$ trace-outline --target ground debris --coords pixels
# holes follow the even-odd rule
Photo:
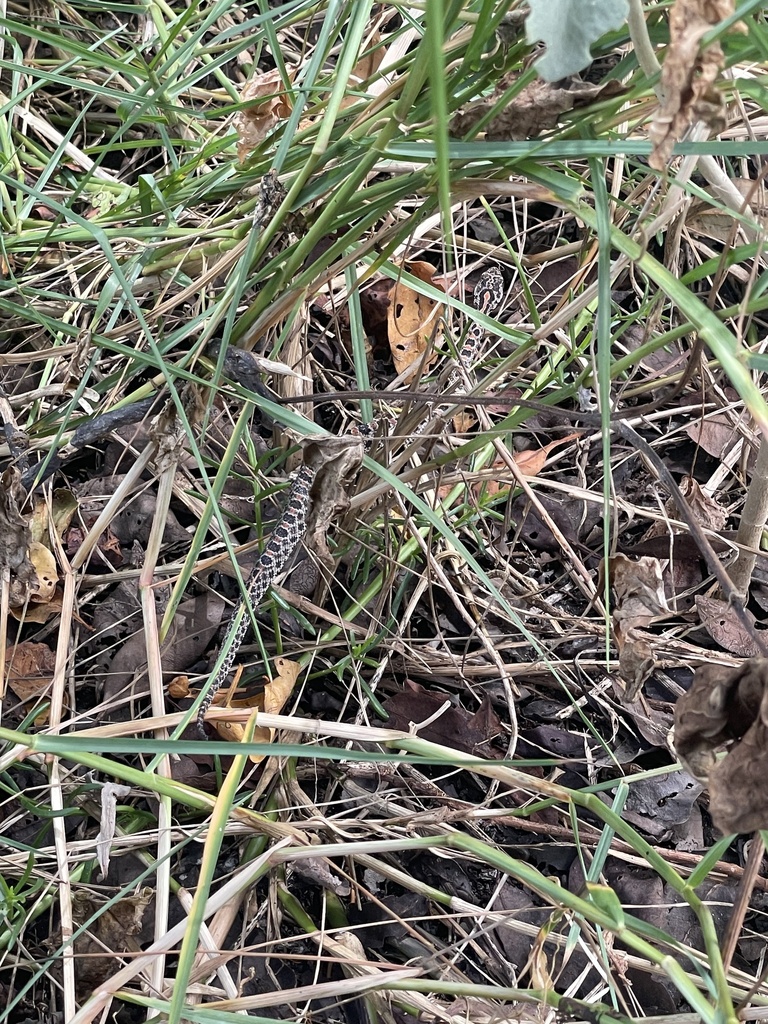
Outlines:
[[[708,783],[710,794],[710,812],[716,825],[725,833],[749,832],[768,827],[768,802],[764,782],[768,767],[768,659],[754,658],[735,668],[713,665],[701,666],[695,673],[692,686],[677,702],[675,718],[675,746],[680,758],[694,776]],[[730,747],[725,758],[717,762],[716,752],[725,745]]]

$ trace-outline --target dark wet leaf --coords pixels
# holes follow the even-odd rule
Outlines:
[[[753,659],[734,669],[715,665],[705,665],[696,670],[691,688],[677,702],[675,720],[675,744],[679,757],[696,777],[708,781],[710,792],[710,812],[716,825],[725,833],[748,832],[768,827],[768,793],[765,786],[768,762],[768,659]],[[716,764],[716,750],[730,744],[728,755]]]
[[[503,732],[501,723],[490,705],[488,697],[474,715],[461,707],[450,704],[433,722],[418,730],[418,735],[424,739],[470,753],[478,753],[485,757],[496,756],[490,746],[492,740]],[[424,689],[418,684],[406,680],[404,690],[388,699],[384,705],[389,717],[387,727],[407,731],[414,725],[425,721],[438,713],[444,704],[449,701],[448,695]]]
[[[630,784],[628,797],[621,816],[652,836],[660,838],[675,826],[685,822],[689,819],[695,802],[704,787],[689,772],[681,771],[646,778]]]
[[[171,628],[161,648],[163,671],[165,675],[175,675],[187,669],[206,651],[221,623],[225,607],[224,599],[211,591],[181,603],[177,611]],[[104,700],[111,700],[117,698],[136,697],[146,693],[148,689],[146,670],[146,640],[142,630],[129,638],[116,652],[109,667],[104,689]],[[131,715],[130,707],[124,706],[118,709],[120,720]]]

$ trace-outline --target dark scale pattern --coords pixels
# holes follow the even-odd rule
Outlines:
[[[484,271],[473,293],[473,302],[476,308],[485,315],[492,316],[501,304],[505,290],[504,279],[498,268],[494,266]],[[468,329],[466,340],[458,355],[459,366],[450,374],[446,386],[446,390],[451,390],[462,383],[462,369],[467,373],[477,360],[486,334],[485,327],[474,322]]]
[[[254,609],[258,606],[274,580],[282,573],[298,544],[304,535],[311,506],[311,489],[316,474],[314,469],[303,464],[294,476],[283,515],[270,536],[246,583],[247,602]],[[249,623],[246,600],[242,600],[238,605],[230,619],[223,647],[227,653],[198,710],[198,728],[202,733],[205,716],[216,694],[228,677],[248,629]]]

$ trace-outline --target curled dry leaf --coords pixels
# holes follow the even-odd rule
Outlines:
[[[228,700],[231,691],[220,691],[214,699],[213,707],[251,708],[270,714],[279,714],[293,691],[301,666],[297,663],[285,658],[280,657],[275,659],[276,674],[265,682],[264,691],[253,697],[236,700]],[[220,719],[213,722],[215,730],[222,739],[234,742],[242,742],[246,726],[241,722],[230,722]],[[253,734],[253,742],[268,744],[272,742],[274,735],[274,730],[270,728],[262,728],[257,725]],[[249,759],[255,764],[261,763],[265,756],[258,754],[252,754]]]
[[[277,124],[290,116],[294,108],[291,99],[284,90],[282,78],[278,68],[264,73],[256,75],[248,81],[241,91],[240,102],[249,104],[234,114],[233,123],[238,135],[237,150],[240,163],[244,162]]]
[[[114,839],[116,827],[116,811],[118,799],[125,799],[132,793],[131,787],[107,781],[102,787],[101,794],[101,823],[96,842],[97,859],[103,876],[106,876],[109,868],[111,846]]]
[[[690,689],[678,700],[675,712],[675,746],[679,757],[691,774],[703,781],[708,781],[710,793],[710,811],[717,827],[727,834],[768,828],[768,791],[764,785],[768,770],[768,658],[748,660],[736,668],[709,664],[697,669]],[[716,762],[716,751],[729,744],[730,749],[725,758]]]
[[[663,170],[669,161],[676,140],[681,137],[691,121],[700,120],[710,126],[715,133],[723,129],[724,121],[724,99],[715,86],[723,61],[723,50],[717,41],[701,50],[701,39],[721,21],[733,13],[733,0],[676,0],[669,14],[670,43],[663,64],[661,80],[663,100],[649,129],[653,150],[649,161],[654,170]]]
[[[621,677],[625,682],[627,700],[632,701],[653,669],[654,663],[653,651],[648,639],[636,631],[668,615],[669,611],[666,601],[660,560],[646,555],[635,561],[622,554],[618,554],[609,559],[609,571],[616,602],[614,606],[612,618],[615,638],[619,652],[619,669]]]
[[[169,684],[168,689],[169,696],[175,700],[179,700],[191,695],[191,689],[188,675],[180,675],[174,677]]]
[[[679,489],[687,508],[705,528],[717,531],[723,530],[728,520],[728,511],[716,501],[708,496],[694,478],[687,476],[680,481]],[[656,522],[644,534],[641,543],[660,536],[668,538],[670,527],[666,522]],[[665,512],[671,519],[681,519],[684,515],[673,496],[665,502]],[[681,527],[673,527],[674,535],[681,533]]]
[[[394,286],[387,312],[387,326],[389,343],[396,371],[400,374],[407,370],[425,352],[430,341],[438,333],[440,317],[443,311],[443,305],[435,300],[414,290],[402,281],[397,281]],[[418,261],[403,264],[404,269],[415,277],[434,287],[435,268],[429,263]]]
[[[276,68],[253,76],[241,90],[240,101],[247,104],[233,116],[233,124],[238,134],[237,151],[239,160],[242,164],[260,144],[274,127],[289,117],[293,111],[293,98],[286,92],[280,70]],[[381,35],[375,31],[367,41],[365,52],[349,75],[348,86],[350,90],[359,89],[361,85],[373,76],[378,69],[386,53],[386,47],[380,45]],[[355,104],[359,97],[352,95],[344,96],[341,105],[342,109]],[[293,83],[297,67],[287,68],[289,83]],[[300,128],[310,124],[318,118],[313,117],[302,122]]]
[[[728,511],[716,501],[704,493],[697,481],[689,475],[681,479],[680,490],[690,509],[701,524],[709,529],[717,531],[724,529],[728,519]]]
[[[576,432],[555,440],[541,448],[525,450],[514,454],[513,459],[520,472],[527,477],[536,477],[545,466],[550,453],[556,447],[580,437],[580,432]],[[495,476],[491,479],[478,482],[472,486],[473,492],[479,499],[483,493],[488,496],[493,496],[509,489],[511,485],[510,480],[506,482],[501,478],[508,465],[502,460],[498,459],[492,464],[491,471]],[[455,418],[453,427],[458,431]],[[446,492],[451,488],[446,488]]]

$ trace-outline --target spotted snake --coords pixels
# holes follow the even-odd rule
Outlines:
[[[245,593],[230,618],[222,648],[225,653],[198,709],[197,723],[199,731],[204,735],[204,719],[217,693],[226,682],[248,629],[249,622],[248,607],[255,610],[272,584],[284,571],[305,534],[312,507],[312,491],[318,471],[318,467],[304,461],[293,477],[284,510],[246,582]],[[477,323],[472,323],[446,383],[446,391],[462,394],[464,377],[477,360],[486,335],[485,328]],[[500,306],[504,291],[504,280],[498,268],[492,267],[484,271],[473,293],[473,303],[481,313],[491,317]],[[376,426],[375,422],[359,427],[365,452],[369,448]]]

